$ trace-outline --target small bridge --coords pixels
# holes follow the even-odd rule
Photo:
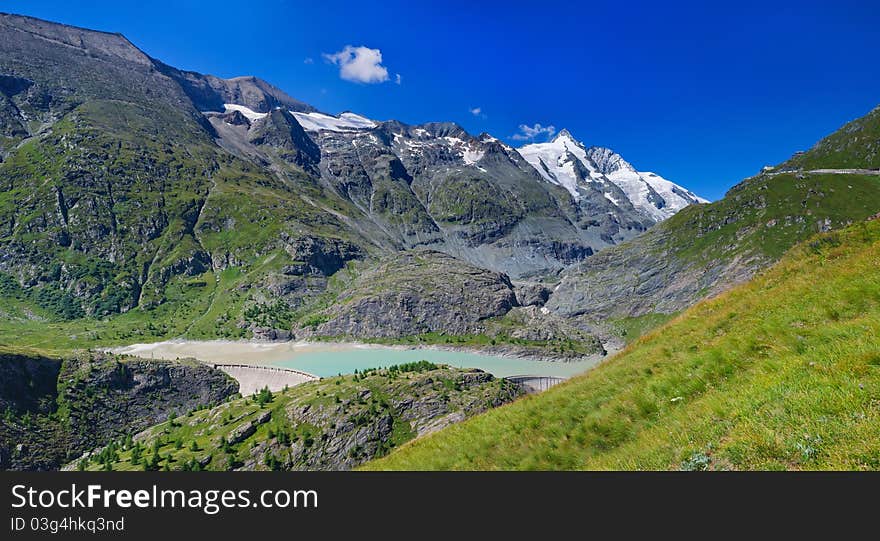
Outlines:
[[[517,383],[524,387],[528,393],[537,393],[542,392],[567,380],[564,378],[548,376],[528,375],[515,375],[506,377],[504,379]]]
[[[306,382],[320,379],[319,377],[309,373],[293,369],[277,367],[224,363],[208,363],[214,368],[222,371],[239,382],[241,396],[248,396],[266,387],[272,391],[279,391],[286,387],[292,387]]]

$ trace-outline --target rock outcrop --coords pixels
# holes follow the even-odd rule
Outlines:
[[[150,361],[132,358],[119,359],[101,354],[66,357],[62,360],[37,356],[2,354],[0,358],[0,407],[4,412],[0,424],[0,469],[27,470],[55,469],[68,460],[112,439],[132,434],[168,418],[170,414],[183,415],[192,410],[217,404],[238,391],[237,383],[220,371],[196,362]]]
[[[406,442],[515,399],[526,393],[519,385],[475,369],[459,369],[435,365],[423,361],[389,369],[375,369],[351,376],[341,376],[303,384],[272,395],[263,394],[228,402],[210,410],[198,412],[146,430],[136,436],[128,448],[124,442],[113,444],[113,453],[94,452],[84,466],[92,469],[109,468],[116,470],[141,469],[280,470],[347,470],[388,452]],[[149,450],[156,448],[160,451],[155,462]],[[69,467],[75,467],[81,461],[73,461]]]
[[[356,278],[338,297],[331,307],[317,316],[316,321],[324,320],[310,330],[315,334],[333,336],[337,335],[355,337],[396,337],[438,332],[453,334],[481,333],[485,320],[504,315],[518,304],[513,286],[506,275],[471,266],[443,253],[428,251],[415,251],[401,254],[368,269]],[[299,334],[306,333],[310,329],[301,329]]]

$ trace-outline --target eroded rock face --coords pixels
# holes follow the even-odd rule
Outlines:
[[[354,282],[321,317],[327,320],[311,331],[316,334],[361,337],[394,337],[436,332],[459,334],[481,332],[484,320],[504,315],[518,304],[513,286],[506,275],[473,267],[439,252],[417,251],[401,254],[365,271]]]
[[[148,426],[164,421],[173,412],[180,416],[195,408],[217,404],[238,391],[238,384],[221,372],[200,363],[153,361],[134,359],[117,360],[111,356],[95,355],[90,358],[67,358],[62,360],[6,354],[0,356],[0,406],[9,413],[0,420],[0,469],[35,470],[56,469],[66,461],[112,439],[137,432]]]
[[[255,340],[276,341],[287,341],[294,337],[290,331],[279,329],[264,327],[256,327],[252,329],[253,337]]]
[[[342,196],[352,202],[385,231],[395,236],[402,248],[426,247],[447,253],[473,264],[517,277],[559,269],[569,264],[583,260],[595,251],[635,235],[646,228],[631,211],[614,205],[598,190],[576,203],[564,189],[543,180],[536,170],[514,149],[486,134],[474,138],[454,123],[429,123],[413,126],[389,120],[369,129],[341,131],[325,130],[310,133],[321,149],[321,180]]]
[[[550,290],[542,284],[522,284],[516,288],[516,298],[520,306],[543,306],[549,298]]]
[[[248,133],[248,141],[257,146],[264,145],[276,149],[286,161],[291,162],[310,172],[317,172],[317,165],[320,160],[320,151],[318,147],[289,112],[283,109],[274,109],[263,118],[253,122]]]
[[[310,274],[315,275],[330,276],[345,266],[348,261],[360,258],[364,255],[360,248],[348,242],[334,239],[307,236],[292,238],[286,234],[281,236],[285,249],[296,263],[283,268],[283,274],[300,276]]]

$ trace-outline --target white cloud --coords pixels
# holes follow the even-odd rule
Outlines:
[[[487,119],[487,115],[483,112],[481,107],[473,107],[475,108],[470,108],[468,109],[469,113],[476,117],[483,119]]]
[[[478,118],[488,118],[484,112],[482,107],[474,107],[470,109],[468,109],[468,112]]]
[[[400,85],[402,82],[402,77],[399,73],[395,75],[395,81],[397,85]]]
[[[309,65],[314,63],[314,62],[313,58],[309,57],[306,57],[304,60],[304,64],[305,64]]]
[[[543,126],[539,123],[535,123],[532,127],[521,123],[519,127],[519,132],[511,136],[512,139],[520,141],[530,141],[542,134],[546,134],[548,139],[554,135],[556,131],[555,127],[553,125]]]
[[[341,51],[331,54],[323,54],[324,59],[340,68],[339,74],[342,79],[354,82],[370,84],[381,83],[389,80],[388,69],[382,65],[382,55],[380,49],[372,49],[362,46],[355,47],[347,44]]]

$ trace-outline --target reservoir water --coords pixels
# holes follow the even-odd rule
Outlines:
[[[575,362],[552,362],[488,355],[464,351],[454,351],[425,348],[405,348],[346,343],[294,342],[279,343],[198,341],[170,341],[150,344],[140,344],[112,349],[113,352],[140,356],[146,358],[167,359],[171,360],[191,357],[207,362],[236,363],[294,368],[323,378],[368,369],[424,360],[440,364],[481,369],[499,377],[515,375],[540,375],[566,378],[587,371],[599,362],[599,358]]]
[[[384,348],[362,348],[343,351],[310,352],[294,356],[290,359],[276,362],[275,365],[301,370],[323,377],[352,373],[356,370],[361,370],[425,360],[439,364],[447,364],[452,366],[479,368],[498,377],[517,375],[538,375],[562,377],[569,377],[587,370],[596,363],[585,362],[565,363],[560,362],[534,361],[516,358],[485,355],[468,352],[464,352],[428,349],[417,349],[407,350]]]

